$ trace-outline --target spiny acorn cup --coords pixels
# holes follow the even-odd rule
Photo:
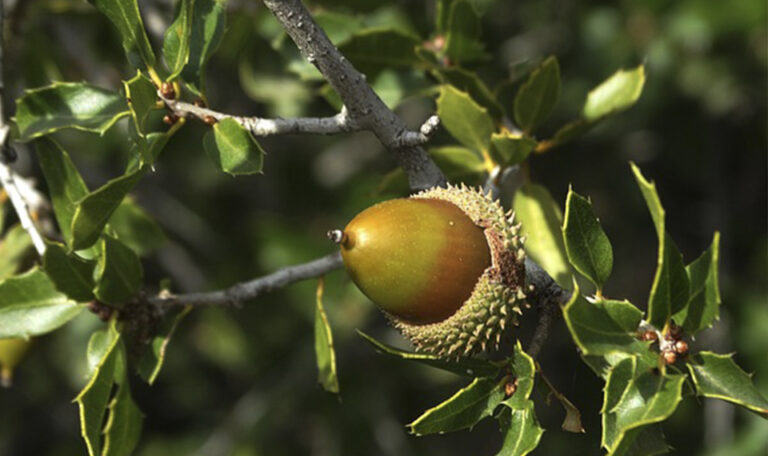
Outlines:
[[[505,214],[499,203],[474,188],[450,186],[446,188],[433,188],[407,198],[390,200],[373,206],[360,213],[341,231],[333,230],[328,235],[340,245],[343,261],[352,279],[365,295],[384,311],[394,325],[413,343],[417,350],[448,358],[457,358],[497,349],[504,331],[510,323],[517,325],[517,317],[525,303],[525,275],[523,241],[518,234],[520,226],[513,223],[514,215],[511,211]]]

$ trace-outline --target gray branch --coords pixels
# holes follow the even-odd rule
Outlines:
[[[209,292],[193,293],[173,295],[159,295],[148,299],[149,303],[158,306],[181,305],[188,306],[237,306],[248,300],[299,281],[319,277],[339,268],[343,265],[340,254],[337,252],[309,262],[281,269],[268,275],[237,284],[227,289]]]
[[[331,42],[324,31],[316,23],[308,11],[300,0],[264,0],[265,4],[295,43],[301,53],[308,61],[316,66],[325,79],[339,95],[355,123],[375,134],[385,147],[393,153],[398,164],[406,172],[411,190],[420,190],[446,183],[445,177],[423,148],[413,144],[413,138],[421,138],[412,134],[401,119],[391,110],[384,103],[368,84],[365,76],[356,69],[339,51]]]

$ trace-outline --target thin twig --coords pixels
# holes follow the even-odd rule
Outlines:
[[[45,252],[46,248],[45,242],[33,221],[29,211],[28,205],[21,193],[15,181],[13,171],[5,160],[6,154],[4,150],[7,146],[7,142],[10,128],[5,122],[3,107],[4,84],[3,71],[3,39],[4,13],[3,2],[0,0],[0,184],[4,188],[13,207],[16,212],[22,227],[27,231],[38,254],[42,256]]]
[[[296,282],[321,276],[343,266],[340,254],[337,252],[306,263],[284,268],[265,276],[237,284],[227,289],[218,291],[172,295],[161,295],[149,298],[149,302],[157,306],[181,305],[188,306],[236,306],[245,301]]]

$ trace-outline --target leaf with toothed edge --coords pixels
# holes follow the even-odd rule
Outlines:
[[[754,412],[763,418],[768,420],[768,400],[754,386],[750,375],[743,371],[733,360],[731,355],[721,355],[705,351],[694,355],[687,365],[693,379],[698,395],[710,398],[715,398],[734,403]]]

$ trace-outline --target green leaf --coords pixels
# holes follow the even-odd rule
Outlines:
[[[504,114],[503,108],[496,99],[496,97],[479,77],[473,72],[457,67],[437,67],[432,72],[439,81],[446,84],[449,84],[458,89],[469,94],[472,99],[482,106],[486,108],[491,116],[495,119],[500,119]]]
[[[224,0],[194,0],[192,11],[190,36],[189,41],[189,57],[180,75],[190,90],[198,96],[203,96],[205,89],[205,65],[219,46],[224,35],[226,15]]]
[[[154,53],[149,42],[139,10],[137,0],[89,0],[96,8],[109,18],[120,34],[124,51],[130,64],[134,67],[152,69],[156,61]]]
[[[514,376],[514,380],[516,387],[514,394],[504,400],[501,404],[513,409],[522,409],[526,407],[531,393],[533,389],[536,370],[533,359],[523,351],[520,341],[518,340],[515,345],[513,355],[508,361],[511,372]]]
[[[521,233],[527,237],[525,249],[528,255],[556,280],[561,287],[570,287],[570,272],[567,261],[561,230],[563,216],[560,208],[546,188],[540,185],[530,183],[526,183],[514,194],[513,207],[517,218],[522,224]]]
[[[693,335],[700,331],[710,327],[719,317],[720,296],[718,275],[719,243],[720,234],[715,232],[711,246],[698,258],[685,268],[690,282],[690,297],[687,305],[672,316],[675,322],[682,326],[686,333]]]
[[[593,121],[628,108],[638,100],[642,92],[645,80],[644,66],[640,65],[630,70],[619,70],[589,93],[583,109],[583,115],[588,121]]]
[[[180,5],[175,19],[165,32],[163,46],[163,55],[165,62],[171,73],[168,77],[168,80],[173,80],[180,75],[184,67],[188,63],[190,56],[190,42],[195,0],[181,0],[179,4]]]
[[[603,415],[603,434],[602,445],[611,453],[621,445],[624,438],[637,438],[636,434],[632,435],[630,431],[651,424],[660,422],[668,418],[674,411],[682,398],[681,391],[685,375],[663,375],[644,365],[640,367],[635,357],[630,357],[616,364],[609,375],[606,385]]]
[[[206,152],[214,162],[217,168],[232,175],[242,175],[262,173],[264,151],[249,131],[232,118],[225,118],[215,124],[212,130],[206,133],[203,142]]]
[[[572,297],[563,309],[564,318],[574,340],[585,355],[605,355],[615,352],[643,354],[651,354],[647,344],[637,339],[637,329],[643,315],[642,311],[627,301],[602,300],[588,301],[581,296],[576,285]]]
[[[160,154],[167,144],[170,139],[184,124],[179,121],[174,124],[171,128],[164,132],[152,132],[147,134],[145,141],[140,138],[132,146],[130,154],[130,160],[126,168],[127,173],[134,172],[146,164],[150,165],[156,162]]]
[[[318,381],[326,391],[334,393],[339,393],[339,386],[336,365],[336,359],[331,328],[322,303],[323,283],[322,278],[318,285],[316,297],[315,324],[314,330],[315,334],[315,349],[318,372]]]
[[[480,18],[470,3],[465,0],[456,0],[451,5],[445,31],[446,35],[445,54],[453,64],[461,64],[486,59],[488,56],[484,49],[484,44],[479,39],[481,30]]]
[[[125,244],[108,236],[104,236],[100,254],[95,272],[96,280],[96,285],[93,291],[97,298],[104,303],[119,307],[132,299],[138,292],[143,280],[143,268],[137,255]]]
[[[88,195],[88,189],[69,156],[57,143],[47,138],[42,138],[35,141],[38,160],[47,184],[52,205],[61,232],[66,242],[71,242],[71,230],[72,222],[77,206],[77,202],[81,200]]]
[[[58,290],[63,293],[69,298],[77,302],[87,302],[95,298],[92,291],[94,286],[93,273],[95,265],[95,261],[85,260],[74,253],[68,252],[64,245],[57,243],[49,242],[43,257],[43,268]]]
[[[558,130],[552,138],[548,140],[544,140],[540,142],[537,151],[542,152],[562,145],[584,134],[592,128],[596,124],[585,119],[577,119],[566,124]]]
[[[10,228],[6,233],[4,238],[0,242],[0,280],[4,280],[19,271],[26,256],[30,253],[30,249],[33,245],[31,239],[26,231],[19,223]]]
[[[486,378],[476,378],[470,385],[460,390],[450,398],[437,406],[428,410],[413,422],[408,425],[412,433],[419,436],[437,433],[442,433],[456,431],[472,427],[483,419],[491,415],[504,398],[503,382],[491,377]]]
[[[528,454],[536,448],[544,431],[540,426],[535,416],[534,405],[533,401],[527,400],[524,407],[512,409],[513,408],[505,408],[501,415],[502,431],[504,435],[504,439],[501,450],[497,454],[497,456],[523,456]]]
[[[95,332],[90,339],[88,346],[88,358],[93,368],[89,381],[75,399],[79,407],[80,415],[81,434],[85,441],[89,456],[101,456],[101,443],[102,425],[114,381],[116,366],[119,354],[118,344],[120,340],[120,335],[117,331],[113,322],[108,329]]]
[[[514,114],[517,124],[524,132],[529,133],[546,119],[552,111],[560,96],[561,86],[559,66],[556,57],[552,56],[543,61],[541,65],[532,72],[528,79],[518,90],[514,103]]]
[[[380,27],[374,27],[357,32],[338,46],[340,52],[361,72],[369,78],[374,78],[381,70],[395,68],[409,68],[421,66],[422,61],[416,56],[415,47],[420,43],[419,38],[398,28]]]
[[[118,207],[109,219],[108,225],[118,240],[124,243],[140,256],[145,256],[161,247],[167,240],[166,236],[152,217],[148,214],[128,196]]]
[[[155,382],[164,363],[168,345],[175,330],[180,320],[186,316],[192,309],[191,305],[183,308],[175,308],[168,311],[159,328],[146,348],[138,364],[137,369],[139,376],[151,385]]]
[[[593,212],[591,202],[569,188],[566,204],[565,220],[562,229],[563,237],[568,258],[576,270],[593,282],[600,293],[611,272],[613,265],[613,253],[610,241],[600,225],[599,221]]]
[[[704,351],[693,356],[687,365],[693,379],[698,395],[710,398],[716,398],[731,402],[751,410],[764,418],[768,419],[768,401],[754,386],[750,375],[743,371],[733,360],[731,355],[722,355]]]
[[[56,82],[49,86],[26,91],[23,96],[16,101],[17,107],[15,118],[19,131],[19,135],[22,140],[27,140],[66,128],[71,128],[103,134],[119,119],[128,114],[128,108],[124,98],[115,92],[83,83]]]
[[[451,135],[464,145],[477,151],[487,150],[490,142],[491,135],[495,129],[493,121],[486,109],[477,104],[467,93],[460,91],[449,85],[442,85],[437,102],[437,113],[441,120],[442,125],[448,130]]]
[[[71,249],[78,250],[88,248],[97,241],[109,219],[122,202],[124,198],[145,172],[140,169],[109,181],[104,185],[78,201],[71,224],[71,230],[72,236],[70,244]]]
[[[155,86],[150,80],[137,71],[136,76],[127,81],[123,81],[123,86],[135,129],[136,135],[135,137],[139,147],[143,163],[152,164],[154,161],[149,149],[147,139],[147,130],[146,123],[149,116],[155,108],[157,98]]]
[[[671,448],[666,441],[660,424],[653,424],[632,429],[626,432],[620,442],[607,456],[650,456],[668,453]]]
[[[655,183],[645,180],[637,166],[631,162],[632,169],[650,212],[656,229],[659,242],[657,269],[648,302],[648,322],[660,329],[666,325],[672,315],[680,310],[687,304],[689,296],[689,282],[681,254],[665,229],[665,212],[662,206],[656,190]]]
[[[372,337],[357,329],[357,333],[374,347],[378,352],[400,359],[413,361],[460,375],[472,377],[493,377],[497,376],[500,370],[499,366],[489,361],[476,358],[464,358],[455,361],[442,359],[436,356],[427,354],[410,352],[398,349],[378,341]]]
[[[119,386],[115,395],[109,405],[109,417],[104,429],[104,444],[102,456],[128,456],[132,455],[141,435],[143,416],[141,412],[131,396],[129,385],[125,378]]]
[[[84,309],[58,291],[45,273],[35,267],[24,274],[8,278],[0,282],[0,338],[26,338],[46,333],[55,330],[79,314]]]
[[[491,137],[491,142],[492,146],[489,152],[494,161],[503,167],[513,166],[521,163],[526,160],[529,155],[534,149],[537,143],[532,139],[508,133],[493,133]]]

